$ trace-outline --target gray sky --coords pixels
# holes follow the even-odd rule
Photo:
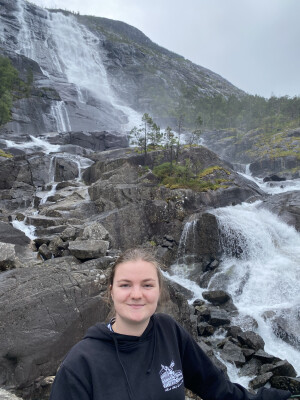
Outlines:
[[[299,22],[300,12],[300,0],[114,0],[29,0],[37,5],[50,8],[62,8],[72,11],[78,11],[82,14],[99,16],[123,21],[138,28],[153,41],[162,46],[181,55],[190,60],[219,74],[241,89],[251,94],[257,94],[265,97],[286,95],[291,96],[300,95],[300,26]]]

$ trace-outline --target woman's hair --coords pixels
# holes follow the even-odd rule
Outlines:
[[[160,268],[160,264],[153,252],[151,250],[143,248],[132,248],[134,249],[129,249],[123,252],[117,259],[112,267],[108,280],[109,290],[113,284],[116,268],[121,264],[126,262],[135,261],[141,260],[153,264],[156,269],[160,290],[163,286],[163,277]]]
[[[114,313],[114,309],[113,304],[111,298],[111,289],[113,285],[115,275],[117,267],[121,264],[126,262],[142,260],[153,264],[155,268],[157,273],[159,286],[160,290],[160,295],[159,304],[165,301],[168,297],[167,292],[165,288],[164,279],[161,270],[161,265],[151,249],[141,248],[133,248],[127,250],[120,254],[111,268],[110,273],[108,277],[107,296],[109,304],[111,308],[108,318],[112,317]]]

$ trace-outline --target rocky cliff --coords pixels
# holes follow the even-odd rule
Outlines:
[[[2,0],[0,14],[1,27],[0,34],[0,53],[10,58],[24,80],[33,75],[32,89],[29,97],[14,101],[12,121],[6,125],[5,131],[12,132],[36,134],[54,131],[121,129],[131,129],[139,120],[139,115],[147,111],[155,116],[157,121],[165,123],[169,121],[170,111],[178,105],[180,97],[188,95],[189,91],[200,97],[210,96],[217,93],[227,96],[231,95],[244,96],[243,92],[235,87],[220,76],[156,45],[141,32],[127,24],[102,18],[75,15],[65,12],[44,10],[24,0],[18,0],[13,3],[8,0]]]
[[[262,129],[253,130],[246,133],[235,129],[206,132],[202,135],[205,145],[217,153],[220,157],[237,164],[249,164],[249,169],[252,174],[263,178],[273,175],[278,175],[284,179],[295,179],[300,177],[300,128],[295,129],[286,129],[286,130],[268,134]]]

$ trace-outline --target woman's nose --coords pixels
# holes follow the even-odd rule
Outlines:
[[[133,286],[131,292],[131,297],[134,298],[141,298],[141,291],[140,287],[136,286]]]

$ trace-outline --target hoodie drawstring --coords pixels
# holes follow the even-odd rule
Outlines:
[[[117,338],[113,335],[113,340],[115,345],[117,356],[118,359],[121,366],[126,380],[126,384],[128,395],[130,400],[134,400],[132,390],[129,381],[126,371],[126,370],[121,360],[119,353]]]
[[[152,354],[148,369],[147,368],[146,374],[150,374],[151,372],[154,360],[155,353],[156,351],[157,337],[155,322],[155,318],[153,318],[153,336],[154,334],[153,341],[154,341]]]

